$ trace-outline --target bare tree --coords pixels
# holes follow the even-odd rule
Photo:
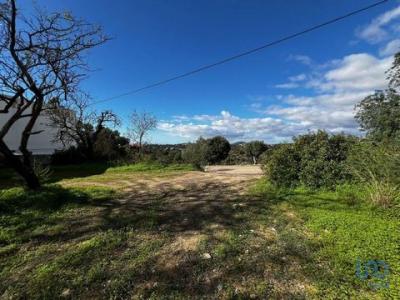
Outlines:
[[[74,17],[69,13],[57,13],[49,14],[38,9],[31,18],[25,17],[19,13],[15,0],[0,1],[0,113],[7,119],[0,131],[0,151],[11,165],[25,180],[28,187],[35,190],[40,187],[39,181],[33,170],[31,154],[28,148],[28,143],[31,136],[38,133],[33,130],[38,118],[48,107],[49,101],[69,102],[69,96],[77,91],[79,83],[87,71],[87,67],[83,54],[87,50],[105,42],[108,38],[103,35],[100,27],[91,25]],[[26,121],[24,128],[21,135],[19,149],[22,155],[22,160],[17,157],[4,141],[4,138],[15,123],[22,118]]]
[[[157,124],[157,120],[155,116],[149,113],[145,112],[140,113],[134,110],[130,117],[130,124],[127,130],[129,138],[138,145],[140,153],[142,150],[144,140],[147,134],[152,130],[156,128]]]
[[[102,130],[108,125],[113,127],[119,125],[120,121],[117,115],[110,110],[104,110],[99,113],[90,109],[89,97],[82,93],[71,95],[67,105],[60,106],[56,101],[52,107],[50,116],[51,124],[57,129],[57,133],[55,139],[60,141],[66,146],[75,144],[82,150],[85,157],[90,160],[94,158],[94,146]]]

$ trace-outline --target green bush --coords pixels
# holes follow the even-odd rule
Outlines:
[[[286,144],[276,148],[267,154],[263,164],[263,169],[268,179],[274,184],[278,186],[287,187],[294,187],[298,185],[299,181],[300,157],[293,144]]]
[[[301,158],[299,179],[302,185],[312,188],[327,188],[332,189],[337,185],[349,180],[351,175],[346,167],[346,162],[347,155],[351,147],[355,143],[355,138],[341,134],[337,135],[330,135],[324,131],[318,131],[318,132],[301,135],[294,139],[294,146],[298,152]]]
[[[332,189],[337,185],[345,182],[352,177],[346,166],[346,161],[347,155],[351,147],[355,143],[356,138],[344,135],[330,135],[322,130],[317,132],[305,134],[294,138],[294,143],[275,147],[264,154],[264,170],[267,176],[276,185],[286,187],[294,187],[300,185],[311,188],[327,188]]]
[[[210,164],[214,164],[219,163],[228,157],[228,155],[231,149],[230,144],[227,139],[221,136],[217,136],[206,140],[205,155],[205,160]]]
[[[189,163],[196,167],[198,169],[202,169],[207,163],[205,156],[206,140],[202,138],[199,138],[196,143],[194,143],[188,144],[182,153],[182,158],[184,162]]]

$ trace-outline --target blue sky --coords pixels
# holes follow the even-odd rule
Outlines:
[[[385,4],[346,20],[257,53],[184,79],[133,95],[97,105],[97,109],[111,108],[126,121],[121,130],[126,127],[128,114],[134,110],[151,112],[156,115],[159,121],[158,129],[151,135],[151,142],[171,143],[195,140],[200,136],[225,135],[232,141],[259,139],[272,143],[288,140],[294,135],[321,127],[331,132],[357,133],[357,126],[353,120],[353,105],[376,89],[383,89],[386,85],[384,71],[390,66],[394,52],[400,50],[400,6],[398,1],[390,1]],[[343,0],[259,1],[214,0],[210,1],[172,1],[72,0],[52,1],[36,0],[38,4],[50,10],[67,10],[91,22],[101,24],[107,34],[114,38],[108,43],[91,51],[88,57],[90,65],[95,70],[84,83],[84,87],[96,101],[135,89],[241,52],[367,5],[374,1]],[[20,0],[20,7],[29,13],[32,4],[31,0]]]

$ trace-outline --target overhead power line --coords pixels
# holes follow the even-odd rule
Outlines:
[[[182,74],[159,81],[140,88],[123,93],[107,98],[97,101],[92,103],[92,105],[109,101],[130,95],[168,83],[182,78],[187,77],[206,70],[226,63],[257,52],[269,47],[273,46],[316,30],[326,26],[337,22],[350,17],[378,6],[383,4],[390,0],[383,0],[350,12],[343,15],[305,29],[303,30],[286,36],[253,49],[240,53],[210,64],[192,70]]]

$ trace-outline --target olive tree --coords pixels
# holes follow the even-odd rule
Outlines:
[[[248,143],[247,143],[245,147],[246,152],[248,156],[252,159],[254,165],[257,164],[258,160],[262,153],[266,151],[267,149],[267,145],[262,141],[252,141]]]

